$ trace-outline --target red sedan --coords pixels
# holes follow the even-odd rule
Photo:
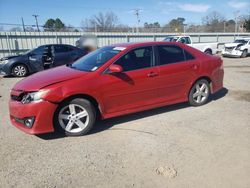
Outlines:
[[[26,133],[37,134],[52,132],[56,130],[62,131],[67,135],[84,135],[92,128],[96,121],[97,113],[103,119],[109,118],[163,106],[187,101],[194,106],[199,106],[205,104],[208,100],[211,93],[215,93],[223,87],[223,61],[218,57],[207,55],[195,49],[180,43],[158,42],[146,42],[144,43],[129,43],[112,45],[101,48],[85,56],[74,63],[38,73],[28,77],[17,83],[11,91],[11,98],[9,103],[10,117],[12,124]]]

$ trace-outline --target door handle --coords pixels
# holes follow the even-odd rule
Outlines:
[[[153,77],[158,76],[158,73],[154,72],[151,72],[146,75],[149,77]]]

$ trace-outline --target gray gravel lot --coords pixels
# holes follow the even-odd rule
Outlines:
[[[250,80],[250,57],[242,59],[224,58],[225,77],[224,82],[225,88],[215,95],[207,105],[200,107],[191,107],[184,103],[111,119],[100,122],[89,135],[80,137],[61,137],[56,134],[37,136],[28,135],[11,126],[8,115],[8,109],[9,89],[20,79],[14,78],[0,78],[0,187],[109,187],[188,187],[192,188],[196,187],[243,188],[250,188]]]

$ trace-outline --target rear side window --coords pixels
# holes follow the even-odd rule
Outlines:
[[[193,55],[192,55],[188,52],[185,50],[184,51],[186,61],[195,59]]]
[[[174,63],[185,61],[185,57],[183,49],[179,48],[181,47],[170,45],[162,46],[157,46],[159,59],[159,65],[162,65]]]
[[[59,45],[55,45],[54,48],[55,52],[58,53],[64,53],[70,51],[68,47],[67,46]]]

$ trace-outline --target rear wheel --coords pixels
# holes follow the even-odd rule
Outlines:
[[[247,56],[247,50],[244,50],[242,53],[241,57],[244,58]]]
[[[54,123],[56,127],[60,131],[65,133],[66,135],[71,136],[77,136],[84,135],[90,131],[94,124],[96,119],[96,114],[94,106],[87,100],[79,98],[77,98],[70,101],[63,102],[58,108],[55,114],[54,119]]]
[[[209,82],[207,80],[203,79],[199,80],[192,86],[192,87],[189,93],[189,101],[190,105],[195,106],[200,106],[204,104],[208,101],[210,94],[210,89]]]
[[[12,75],[18,77],[23,77],[27,75],[28,74],[28,70],[26,66],[22,64],[17,64],[19,65],[14,65],[12,69]]]
[[[210,55],[212,55],[212,50],[210,49],[206,49],[204,53]]]

